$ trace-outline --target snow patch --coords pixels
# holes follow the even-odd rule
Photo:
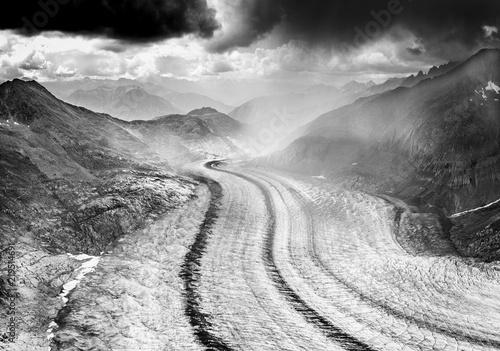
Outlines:
[[[484,100],[488,100],[487,99],[486,91],[489,89],[487,87],[485,92],[485,88],[481,88],[480,91],[474,90],[477,94],[481,95]]]
[[[488,91],[495,91],[495,93],[500,94],[500,87],[496,85],[496,84],[491,81],[489,81],[487,86],[486,89]]]
[[[69,257],[79,261],[86,261],[74,272],[78,272],[77,277],[73,280],[63,285],[63,290],[59,295],[63,302],[63,307],[67,305],[68,299],[66,296],[74,289],[75,289],[80,282],[85,276],[87,274],[93,272],[98,264],[101,257],[99,256],[92,256],[84,254],[74,255],[67,253]],[[51,341],[54,337],[54,330],[58,328],[58,324],[53,321],[49,325],[49,327],[46,332],[47,334],[47,340]],[[49,346],[49,351],[52,349]]]
[[[326,179],[325,176],[321,175],[319,176],[312,176],[312,178],[322,179]]]
[[[73,255],[69,253],[66,254],[71,258],[81,261],[81,260],[85,260],[94,258],[97,256],[92,256],[85,254]]]

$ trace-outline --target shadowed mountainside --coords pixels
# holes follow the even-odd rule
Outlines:
[[[401,88],[382,94],[361,99],[352,104],[322,115],[301,130],[303,136],[295,140],[285,149],[258,161],[259,164],[272,165],[285,169],[326,176],[344,182],[345,186],[393,196],[418,206],[435,205],[449,214],[483,205],[500,198],[500,50],[483,50],[445,75],[425,80],[411,88]]]

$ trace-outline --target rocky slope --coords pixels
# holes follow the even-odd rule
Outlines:
[[[184,206],[196,198],[197,183],[176,173],[167,160],[125,129],[119,120],[62,102],[37,83],[16,80],[0,85],[0,270],[0,321],[9,321],[9,313],[13,312],[16,318],[12,336],[16,343],[10,343],[6,324],[0,325],[0,348],[6,347],[13,350],[47,350],[50,340],[46,331],[55,328],[52,322],[67,304],[60,294],[70,299],[70,291],[90,268],[82,269],[82,263],[69,254],[86,254],[98,257],[109,250],[121,238]],[[14,277],[6,275],[10,260],[14,263]],[[8,296],[14,291],[18,295]]]
[[[500,180],[498,176],[500,167],[500,50],[483,50],[445,75],[422,81],[413,88],[399,88],[381,95],[361,99],[353,104],[323,115],[305,127],[303,136],[290,144],[287,148],[259,162],[263,164],[273,164],[283,168],[333,177],[347,186],[392,195],[418,206],[435,205],[449,215],[453,213],[483,205],[500,198]],[[498,240],[496,246],[487,250],[498,252]]]

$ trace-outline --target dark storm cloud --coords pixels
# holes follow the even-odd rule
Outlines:
[[[281,23],[283,14],[282,8],[278,5],[280,1],[271,0],[267,1],[263,0],[224,0],[223,3],[228,8],[232,17],[237,18],[237,22],[235,28],[231,28],[231,32],[226,34],[222,40],[211,43],[208,47],[209,51],[218,52],[222,52],[237,47],[245,47],[250,45],[255,41],[259,39],[273,29],[275,25]]]
[[[246,46],[249,38],[258,38],[279,24],[284,40],[301,39],[313,45],[336,45],[347,49],[358,46],[387,32],[392,28],[406,29],[414,34],[419,40],[425,51],[444,55],[452,48],[473,48],[484,39],[483,25],[498,26],[500,22],[500,1],[496,0],[350,0],[249,0],[241,2],[242,26],[247,28],[247,36],[240,34],[226,40],[235,46]],[[223,51],[226,47],[221,43],[219,47]],[[266,16],[259,15],[265,12]]]
[[[70,33],[104,36],[136,42],[160,40],[166,38],[179,37],[183,35],[192,33],[205,38],[211,37],[219,25],[215,19],[215,10],[209,8],[205,0],[17,0],[13,1],[3,1],[0,7],[0,29],[13,29],[27,35],[35,34],[40,31],[55,30]]]

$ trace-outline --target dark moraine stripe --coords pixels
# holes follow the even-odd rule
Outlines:
[[[197,338],[208,351],[232,351],[231,347],[219,337],[213,333],[212,326],[209,315],[203,312],[200,305],[201,301],[201,297],[198,291],[200,276],[201,278],[200,266],[202,257],[205,252],[208,240],[212,233],[212,229],[216,219],[222,196],[222,188],[218,182],[197,176],[196,180],[207,185],[210,192],[210,203],[203,222],[200,226],[199,231],[192,246],[186,255],[180,272],[180,277],[184,280],[185,295],[187,300],[185,312],[189,319],[190,323]]]

